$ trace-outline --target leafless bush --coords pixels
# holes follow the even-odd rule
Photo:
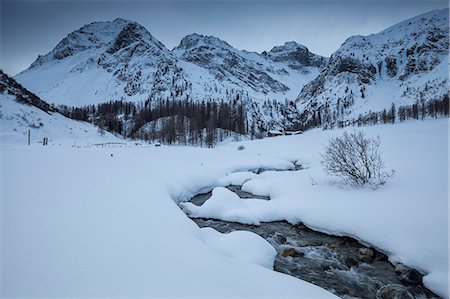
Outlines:
[[[380,142],[380,137],[368,137],[361,131],[356,131],[352,133],[345,132],[341,137],[337,137],[330,139],[329,144],[326,146],[325,151],[322,155],[322,164],[328,174],[335,175],[341,178],[347,183],[359,186],[369,184],[376,187],[385,183],[394,173],[394,171],[387,172],[379,150]]]

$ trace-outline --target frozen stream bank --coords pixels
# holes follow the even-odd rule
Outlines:
[[[335,236],[315,231],[302,224],[294,225],[284,221],[264,222],[259,225],[250,225],[213,219],[197,218],[191,219],[201,227],[211,227],[222,233],[228,233],[239,230],[250,231],[259,235],[265,239],[276,249],[277,253],[274,265],[274,270],[305,280],[321,287],[343,298],[399,298],[440,298],[422,285],[422,274],[415,270],[401,265],[394,266],[388,260],[387,256],[375,249],[363,245],[356,240],[348,237]],[[241,190],[241,186],[232,185],[226,188],[235,193],[242,199],[257,198],[264,200],[271,200],[267,197],[256,196]],[[213,194],[209,192],[194,197],[189,201],[197,206],[202,206]]]

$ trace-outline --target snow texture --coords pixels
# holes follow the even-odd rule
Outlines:
[[[2,253],[2,296],[194,296],[224,296],[321,297],[334,297],[322,289],[242,260],[242,256],[237,257],[237,241],[219,241],[230,244],[228,256],[217,253],[217,247],[206,243],[204,233],[176,206],[195,195],[223,185],[226,177],[229,182],[245,182],[243,189],[258,194],[271,196],[271,200],[246,199],[243,204],[232,191],[216,188],[207,213],[199,207],[204,216],[225,215],[237,207],[241,218],[253,223],[283,219],[294,223],[301,221],[315,229],[339,235],[349,235],[371,244],[387,253],[391,261],[400,262],[425,272],[424,284],[443,298],[448,298],[448,119],[441,119],[360,128],[370,136],[380,135],[383,154],[387,167],[396,169],[396,176],[378,190],[343,188],[325,174],[320,163],[320,154],[329,137],[342,135],[343,130],[324,131],[312,130],[301,135],[277,137],[238,143],[245,146],[245,151],[236,151],[237,143],[232,143],[213,149],[165,146],[156,148],[131,147],[99,148],[87,147],[73,148],[69,136],[59,136],[62,146],[23,145],[12,138],[2,140],[1,149]],[[275,170],[292,170],[292,161],[299,160],[308,167],[302,170],[281,172]],[[255,175],[232,173],[261,168],[274,170]]]
[[[260,265],[269,269],[273,269],[274,260],[277,253],[275,249],[264,239],[258,235],[254,233],[246,231],[235,231],[227,234],[223,234],[215,230],[216,229],[206,227],[201,229],[205,242],[208,246],[221,253],[227,256],[233,257],[252,263]]]
[[[258,220],[247,205],[245,200],[241,199],[238,195],[224,187],[217,187],[212,192],[212,196],[203,205],[199,207],[191,203],[180,203],[186,213],[188,213],[191,217],[202,218],[213,218],[233,222],[237,222],[245,224],[259,225],[260,224]]]
[[[270,250],[254,236],[240,233],[217,239],[210,238],[181,211],[171,196],[176,194],[178,199],[192,196],[202,188],[218,184],[218,179],[228,173],[237,171],[242,167],[253,169],[262,166],[276,168],[283,164],[282,160],[249,155],[227,155],[225,160],[221,151],[194,148],[174,147],[72,148],[69,143],[61,146],[23,146],[13,143],[1,145],[2,177],[1,183],[2,259],[1,297],[97,297],[101,296],[116,297],[271,297],[337,298],[327,291],[306,282],[273,271],[259,265],[270,267]],[[255,250],[249,263],[250,253],[238,252],[242,242]],[[223,250],[217,253],[219,244]]]
[[[98,127],[86,122],[71,120],[60,114],[55,112],[45,112],[33,106],[18,103],[13,95],[5,94],[0,94],[0,140],[2,144],[27,144],[28,140],[28,131],[30,131],[30,143],[35,144],[42,143],[44,137],[47,137],[49,145],[71,144],[76,146],[81,144],[84,146],[88,144],[111,143],[124,143],[124,140],[104,131],[100,135]]]

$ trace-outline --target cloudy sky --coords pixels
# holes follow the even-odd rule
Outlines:
[[[440,0],[401,0],[387,1],[363,0],[274,0],[270,1],[250,0],[244,1],[232,0],[224,1],[216,0],[116,1],[101,0],[91,1],[0,0],[1,22],[0,66],[5,72],[14,75],[28,67],[39,54],[46,54],[63,38],[72,31],[78,29],[83,25],[95,21],[112,20],[119,17],[136,21],[144,26],[158,39],[170,49],[176,46],[184,36],[193,33],[217,36],[238,49],[260,52],[270,49],[274,46],[293,40],[305,45],[313,52],[327,56],[331,55],[349,36],[358,34],[365,35],[378,32],[400,21],[431,10],[448,7],[448,2]]]

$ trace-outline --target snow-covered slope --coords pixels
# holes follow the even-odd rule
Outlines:
[[[351,119],[370,111],[380,111],[393,105],[411,105],[417,101],[439,99],[448,92],[448,75],[449,41],[448,8],[423,14],[394,25],[379,33],[366,36],[352,36],[331,56],[325,68],[321,71],[320,75],[303,88],[297,99],[299,110],[307,110],[307,117],[312,117],[314,111],[321,111],[323,120],[323,114],[327,114],[334,120]]]
[[[245,95],[253,101],[294,98],[305,84],[318,74],[327,59],[311,53],[303,46],[290,42],[262,54],[238,50],[216,37],[193,34],[185,37],[173,51],[169,50],[157,40],[142,26],[132,21],[117,19],[110,22],[98,22],[89,24],[71,33],[58,44],[50,53],[39,57],[28,69],[17,75],[16,79],[38,95],[47,99],[53,103],[79,106],[122,99],[133,101],[139,101],[151,98],[169,98],[201,100],[206,99],[226,100],[236,99],[237,94]]]
[[[28,140],[28,130],[31,134],[31,143],[42,142],[44,137],[48,138],[49,144],[55,144],[68,143],[73,144],[74,140],[84,142],[117,142],[122,140],[109,133],[104,132],[100,134],[97,127],[85,122],[74,121],[64,116],[57,112],[47,103],[38,98],[38,97],[25,89],[14,80],[5,74],[0,69],[0,138],[1,144],[5,145],[14,143],[27,144]]]

